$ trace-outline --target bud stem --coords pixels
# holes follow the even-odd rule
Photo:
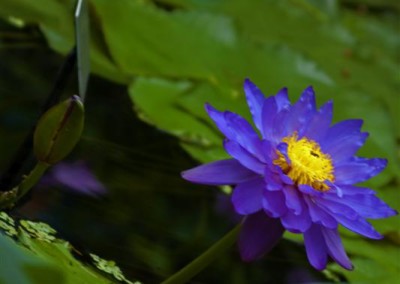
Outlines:
[[[239,224],[229,232],[212,246],[207,250],[183,268],[165,280],[162,284],[177,284],[186,283],[192,278],[200,272],[209,265],[219,256],[234,244],[237,238],[238,233],[241,227],[241,224]]]
[[[16,201],[24,196],[40,179],[45,172],[49,167],[49,165],[43,162],[39,161],[34,168],[24,179],[21,183],[18,188],[18,193],[17,200],[14,201]]]

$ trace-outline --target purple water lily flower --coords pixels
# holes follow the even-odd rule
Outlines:
[[[90,169],[86,162],[82,161],[76,161],[74,162],[61,162],[57,164],[53,167],[49,173],[44,176],[41,181],[42,185],[53,186],[63,186],[77,193],[82,194],[89,195],[95,197],[107,194],[107,189],[97,178]]]
[[[233,158],[202,165],[182,173],[183,178],[194,183],[213,185],[235,185],[231,199],[237,213],[246,216],[238,240],[241,257],[245,261],[251,261],[259,258],[272,249],[286,231],[303,234],[307,255],[312,266],[319,270],[326,268],[328,255],[345,269],[351,270],[353,267],[343,247],[338,231],[339,224],[354,232],[373,239],[382,239],[381,235],[364,219],[369,218],[373,219],[389,217],[397,213],[375,195],[374,191],[368,188],[359,187],[354,184],[367,180],[381,172],[386,166],[387,160],[376,158],[369,159],[355,156],[356,152],[364,143],[369,133],[360,132],[362,120],[352,119],[331,125],[333,103],[329,101],[317,110],[313,88],[309,87],[304,90],[298,102],[292,105],[289,100],[286,87],[275,95],[265,98],[261,91],[249,80],[245,80],[244,87],[246,97],[258,134],[244,118],[230,111],[221,112],[206,104],[206,110],[221,132],[225,135],[224,148]]]

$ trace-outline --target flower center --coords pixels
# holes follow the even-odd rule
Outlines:
[[[274,164],[279,166],[283,171],[287,175],[298,185],[302,184],[311,186],[316,190],[324,192],[329,190],[329,186],[324,183],[327,180],[333,182],[334,180],[333,170],[334,170],[330,156],[322,152],[318,143],[312,140],[310,140],[304,137],[299,140],[296,131],[293,135],[283,138],[282,141],[288,145],[287,150],[287,157],[279,151],[277,150],[278,158],[273,161]]]

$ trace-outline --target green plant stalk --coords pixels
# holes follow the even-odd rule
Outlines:
[[[34,168],[24,179],[18,187],[18,189],[17,200],[15,200],[15,202],[24,196],[40,179],[43,175],[50,165],[46,163],[39,161]]]
[[[177,284],[186,283],[192,278],[213,262],[219,256],[228,249],[236,242],[239,231],[241,227],[241,223],[240,223],[212,246],[207,250],[183,268],[161,283],[164,284]]]

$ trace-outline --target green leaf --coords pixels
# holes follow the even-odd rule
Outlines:
[[[400,234],[400,215],[396,215],[385,219],[374,220],[370,220],[373,226],[380,232],[386,235],[391,234],[390,237],[395,237],[398,239],[394,240],[400,245],[400,235],[396,237],[395,233],[396,234]],[[390,207],[400,212],[400,193],[398,188],[392,187],[384,188],[377,191],[378,197],[385,201]]]
[[[41,0],[36,1],[22,0],[0,0],[0,16],[7,17],[13,16],[27,23],[33,23],[39,25],[47,40],[50,47],[64,55],[71,51],[75,43],[75,36],[73,17],[75,6],[75,1],[63,1]],[[95,17],[92,17],[90,31],[90,50],[91,64],[93,72],[114,81],[121,83],[127,83],[130,77],[117,68],[110,58],[108,54],[107,46],[105,45],[102,32],[98,29],[99,25],[96,21]]]
[[[344,244],[348,252],[352,255],[351,259],[354,266],[354,271],[349,271],[344,269],[335,264],[330,265],[329,269],[344,274],[351,283],[397,283],[398,277],[398,272],[400,269],[400,263],[398,260],[398,246],[389,242],[381,241],[370,241],[359,238],[343,238]]]
[[[189,114],[177,104],[177,98],[182,95],[190,89],[192,85],[190,82],[186,81],[175,82],[161,79],[151,79],[139,78],[130,86],[129,91],[131,97],[135,102],[141,117],[145,120],[156,125],[158,127],[180,137],[184,141],[196,143],[205,146],[209,145],[220,140],[217,134],[209,127]]]
[[[2,257],[7,257],[7,261],[2,261],[0,268],[0,283],[7,284],[12,284],[16,283],[20,284],[43,283],[65,283],[62,271],[55,266],[23,248],[17,245],[9,238],[0,234],[0,249]]]
[[[9,238],[0,234],[0,249],[4,255],[8,256],[7,262],[0,266],[0,283],[10,284],[17,283],[25,284],[26,283],[60,283],[74,284],[97,283],[101,284],[110,283],[114,283],[118,280],[128,284],[132,284],[122,273],[118,266],[113,261],[106,261],[97,256],[93,257],[93,262],[92,266],[82,263],[73,256],[73,250],[76,254],[78,251],[69,243],[56,237],[56,231],[45,223],[22,220],[17,223],[4,212],[0,212],[0,228],[4,230],[8,234],[17,238],[15,242]],[[103,276],[103,273],[109,274],[109,278]]]
[[[213,72],[221,62],[220,58],[235,41],[235,35],[230,21],[225,17],[206,13],[190,12],[178,12],[168,13],[145,2],[124,0],[113,2],[101,0],[94,0],[94,5],[100,17],[105,36],[111,55],[120,68],[129,74],[154,76],[161,75],[171,77],[211,78]]]

